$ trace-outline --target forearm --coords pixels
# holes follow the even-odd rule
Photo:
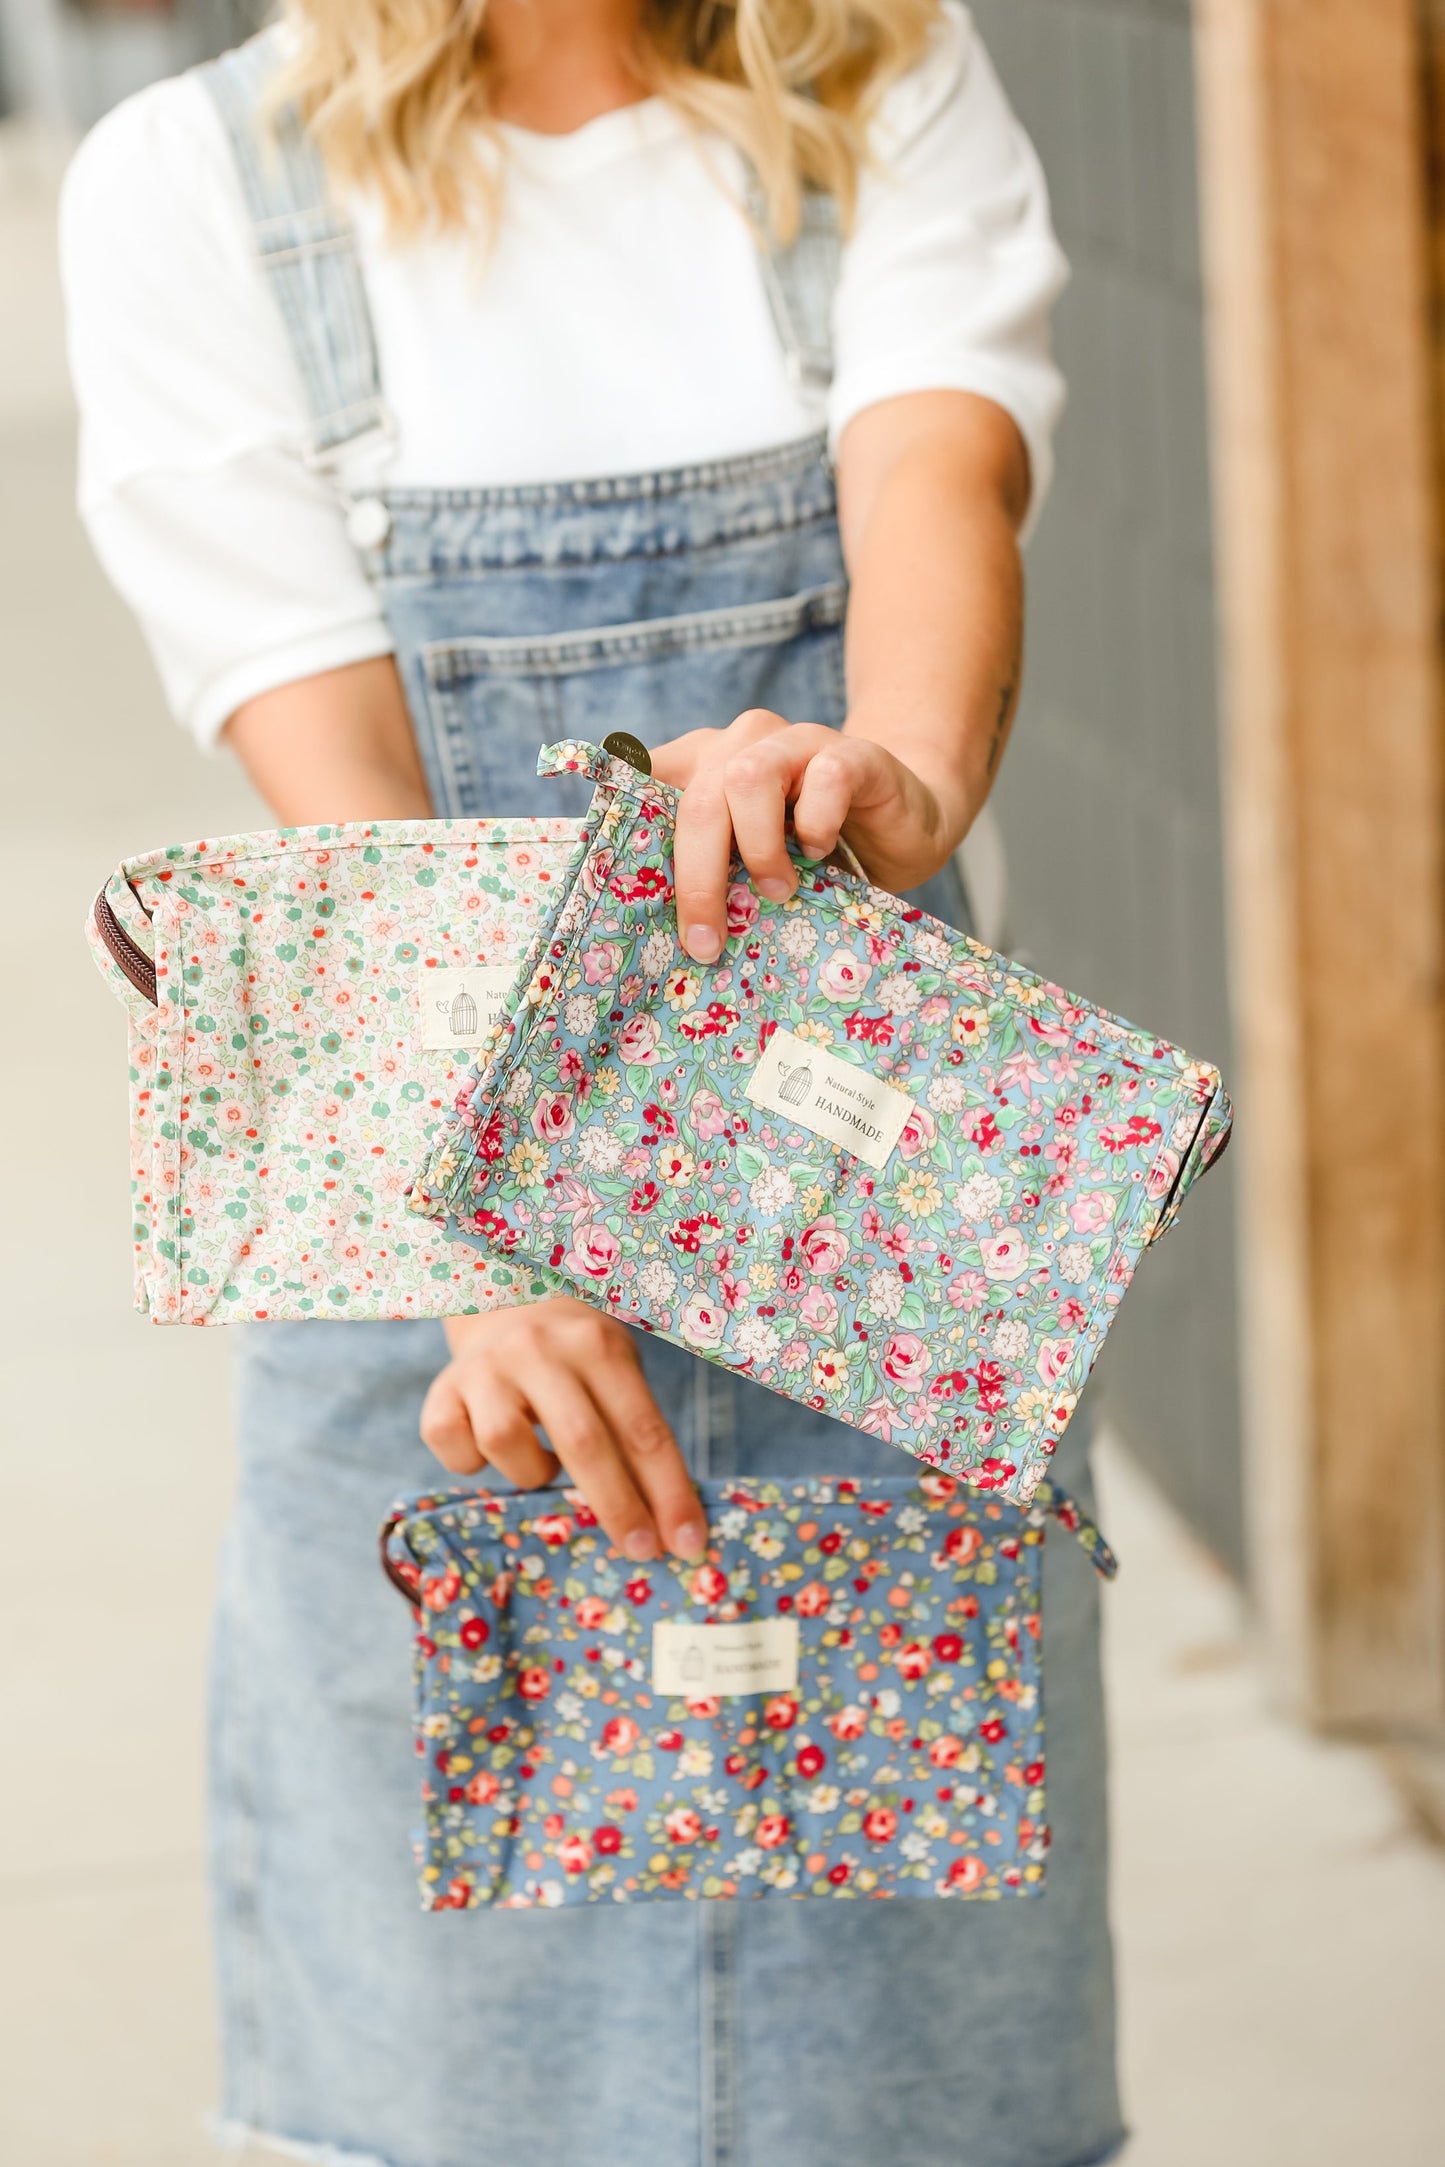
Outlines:
[[[356,663],[276,688],[243,705],[229,720],[224,736],[280,822],[290,825],[430,816],[432,808],[399,678],[390,656]]]
[[[849,706],[846,733],[881,744],[924,782],[936,801],[942,827],[940,858],[962,839],[995,780],[1015,709],[1021,662],[1023,582],[1015,531],[1028,484],[1020,443],[1006,415],[964,394],[942,394],[895,402],[898,409],[872,443],[844,443],[860,455],[843,489],[844,532],[852,578],[846,641]]]

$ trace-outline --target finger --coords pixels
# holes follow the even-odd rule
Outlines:
[[[699,1559],[707,1552],[706,1515],[672,1432],[654,1398],[635,1353],[622,1343],[589,1373],[588,1386],[613,1436],[621,1441],[633,1475],[667,1548],[682,1558]]]
[[[464,1377],[461,1386],[474,1442],[483,1459],[520,1489],[536,1489],[554,1483],[560,1470],[557,1458],[540,1440],[528,1412],[527,1403],[517,1385],[503,1378],[485,1373]]]
[[[674,850],[674,885],[680,939],[687,953],[700,962],[712,963],[720,956],[726,939],[726,885],[732,850],[732,826],[722,768],[713,764],[698,771],[684,789],[678,806]]]
[[[542,1487],[554,1480],[558,1464],[540,1443],[527,1417],[520,1393],[494,1375],[466,1376],[452,1364],[434,1380],[423,1403],[420,1424],[422,1439],[444,1467],[455,1474],[473,1474],[489,1463],[520,1487]]]
[[[789,728],[786,719],[772,711],[755,709],[746,711],[724,729],[701,729],[684,733],[651,749],[652,771],[659,779],[683,787],[701,767],[726,758],[732,750]]]
[[[729,758],[724,770],[727,804],[738,851],[759,893],[773,901],[787,900],[797,881],[786,843],[788,763],[776,746],[763,742]]]
[[[793,824],[800,846],[809,857],[821,860],[836,847],[844,824],[854,806],[862,778],[858,756],[840,742],[815,754],[804,772],[793,807]]]
[[[600,1409],[578,1377],[560,1367],[551,1369],[531,1392],[531,1407],[563,1465],[592,1508],[611,1542],[627,1557],[640,1562],[658,1556],[660,1546],[656,1525]]]
[[[684,733],[653,748],[651,752],[652,772],[658,779],[680,788],[685,786],[699,769],[715,757],[725,735],[721,729],[700,729]]]
[[[484,1463],[472,1430],[470,1418],[452,1369],[448,1366],[434,1378],[423,1402],[419,1425],[422,1441],[446,1469],[455,1474],[474,1474]]]

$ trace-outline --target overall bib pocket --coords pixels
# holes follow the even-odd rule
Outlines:
[[[530,812],[536,799],[536,754],[544,743],[561,738],[596,738],[623,726],[652,747],[693,728],[725,726],[748,707],[769,707],[790,718],[841,726],[846,712],[842,641],[847,585],[838,579],[774,600],[537,636],[477,636],[427,644],[422,653],[432,768],[450,809],[481,803],[493,817]],[[584,776],[561,778],[557,813],[580,816],[592,794]]]

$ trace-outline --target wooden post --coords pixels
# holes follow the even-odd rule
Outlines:
[[[1439,535],[1421,33],[1414,0],[1197,0],[1195,15],[1223,650],[1225,799],[1240,1088],[1246,1449],[1255,1587],[1282,1691],[1320,1722],[1382,1730],[1431,1729],[1445,1719],[1445,802],[1442,789]]]

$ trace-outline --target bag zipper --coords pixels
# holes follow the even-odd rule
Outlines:
[[[97,897],[93,909],[93,920],[98,936],[110,957],[127,981],[153,1005],[158,1005],[157,980],[154,962],[133,940],[117,918],[103,890]]]

